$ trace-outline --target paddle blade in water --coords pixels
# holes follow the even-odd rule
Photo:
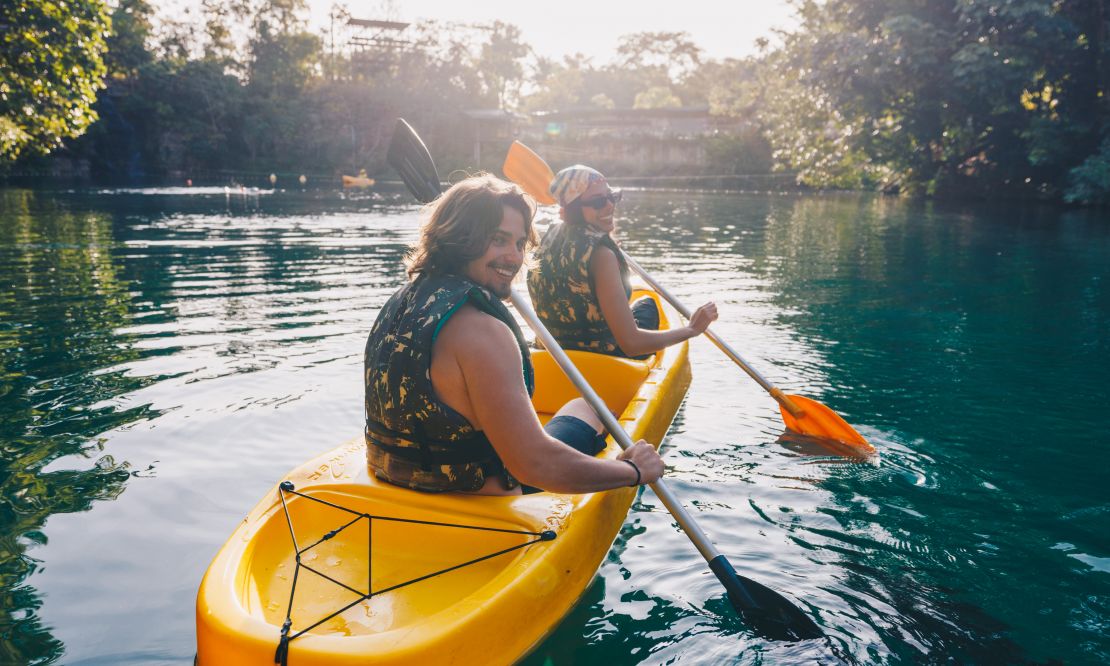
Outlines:
[[[875,453],[875,449],[849,424],[831,409],[820,402],[798,395],[788,395],[789,399],[804,411],[801,417],[795,417],[780,403],[781,414],[787,428],[798,433],[815,437],[832,439],[850,446],[861,454],[868,455]]]
[[[556,203],[549,191],[550,183],[554,178],[554,174],[544,160],[530,149],[518,141],[514,141],[509,150],[502,168],[505,176],[512,181],[520,186],[541,204],[548,205]]]
[[[424,143],[410,125],[403,118],[398,118],[387,154],[387,161],[400,175],[406,186],[416,199],[422,203],[427,203],[435,199],[441,192],[440,180],[433,160]]]
[[[725,587],[730,602],[751,628],[767,639],[790,641],[824,637],[823,633],[813,620],[784,596],[757,582],[739,575],[723,554],[709,561],[710,568]]]
[[[759,634],[771,639],[788,641],[820,638],[825,635],[812,619],[781,594],[748,578],[740,577],[759,607],[744,609],[737,606],[734,600],[730,599],[736,609]]]

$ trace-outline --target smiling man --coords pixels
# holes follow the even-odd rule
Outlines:
[[[533,373],[528,349],[520,329],[504,304],[527,250],[535,244],[534,203],[516,186],[486,174],[459,182],[428,206],[419,242],[408,254],[409,283],[396,292],[381,310],[366,344],[364,368],[367,454],[369,467],[379,479],[418,490],[505,494],[544,490],[569,493],[590,492],[656,481],[663,473],[663,463],[655,449],[642,440],[612,461],[593,457],[604,445],[600,422],[583,399],[569,401],[544,428],[532,408]]]

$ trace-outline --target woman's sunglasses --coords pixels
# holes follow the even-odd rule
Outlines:
[[[591,208],[595,210],[602,210],[608,203],[617,204],[622,200],[623,194],[622,190],[619,189],[611,191],[607,194],[587,200],[582,200],[579,202],[581,206]]]

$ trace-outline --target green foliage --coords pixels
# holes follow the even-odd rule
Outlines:
[[[698,69],[702,61],[702,50],[691,41],[689,35],[683,32],[642,32],[621,36],[617,49],[618,66],[626,70],[637,71],[653,71],[661,79],[654,83],[680,81],[689,76]]]
[[[610,108],[667,108],[704,103],[704,96],[687,83],[695,81],[703,67],[701,52],[685,32],[642,32],[623,36],[619,39],[616,62],[598,66],[581,54],[565,57],[561,63],[537,58],[533,79],[537,89],[522,100],[522,109],[528,111],[551,110],[565,110],[578,107]]]
[[[1108,117],[1106,96],[1108,54],[1105,41],[1110,19],[1101,2],[1085,0],[924,0],[889,2],[881,0],[799,0],[801,28],[785,37],[783,48],[765,60],[769,86],[793,96],[798,103],[781,103],[769,98],[761,113],[781,164],[798,169],[807,183],[873,184],[912,193],[1041,196],[1058,193],[1069,173],[1089,156]]]
[[[765,122],[775,164],[796,170],[799,183],[819,189],[859,189],[872,185],[875,170],[864,152],[855,145],[861,127],[853,124],[837,111],[830,100],[818,91],[783,76],[775,80],[775,94],[769,95],[760,109],[758,117]]]
[[[1071,203],[1110,205],[1110,138],[1103,141],[1098,152],[1085,160],[1082,164],[1071,171],[1069,179],[1069,185],[1065,194],[1065,200]]]
[[[101,0],[5,0],[0,5],[0,159],[13,160],[25,152],[46,153],[60,146],[63,139],[79,136],[97,117],[92,108],[106,70],[103,59],[110,27],[106,4]]]
[[[482,45],[479,57],[476,62],[476,68],[483,80],[486,94],[496,101],[497,108],[504,108],[508,106],[511,98],[515,98],[523,79],[523,66],[521,62],[529,53],[529,46],[521,41],[521,31],[517,26],[495,21],[489,41]]]
[[[271,4],[263,5],[255,16],[255,32],[249,44],[248,86],[253,96],[260,97],[270,103],[286,100],[298,94],[312,78],[319,61],[321,43],[318,37],[305,31],[304,20],[298,18],[296,12],[304,9],[303,0],[271,0]]]
[[[771,171],[773,164],[773,159],[770,146],[759,127],[753,124],[743,131],[732,134],[723,134],[706,137],[702,140],[706,154],[707,170],[711,175],[736,175],[765,174]]]
[[[722,61],[706,61],[678,86],[678,94],[689,105],[706,104],[714,115],[753,119],[757,108],[762,102],[764,92],[759,77],[760,68],[756,62],[749,60],[726,59]]]
[[[1106,147],[1099,141],[1110,133],[1110,45],[1110,10],[1096,0],[794,0],[801,23],[772,51],[764,41],[758,58],[711,60],[682,32],[646,32],[620,36],[615,60],[601,65],[578,53],[557,61],[534,56],[516,26],[496,22],[482,32],[463,33],[433,21],[413,24],[404,35],[417,46],[373,60],[336,49],[305,29],[305,0],[201,0],[201,20],[163,19],[154,35],[150,0],[117,0],[111,35],[99,32],[72,49],[55,27],[36,27],[90,73],[106,71],[97,59],[107,38],[108,92],[90,109],[97,76],[83,88],[62,77],[42,79],[41,99],[71,100],[71,107],[55,104],[53,113],[27,113],[15,92],[5,94],[0,126],[0,151],[9,158],[33,143],[41,151],[79,134],[99,113],[101,119],[84,138],[68,142],[68,155],[87,160],[96,175],[133,177],[144,174],[297,171],[319,174],[384,167],[384,152],[394,118],[402,114],[418,125],[447,171],[472,165],[475,149],[460,110],[568,111],[707,107],[730,131],[701,139],[706,169],[724,175],[776,168],[796,172],[800,184],[821,188],[871,188],[912,194],[1061,197],[1088,204],[1105,201]],[[55,5],[41,0],[15,0],[17,6],[44,8],[27,25],[62,21],[75,31],[93,24],[60,19]],[[36,138],[19,123],[62,123]],[[0,81],[27,80],[27,72],[4,69]],[[3,32],[9,59],[15,37],[30,32]],[[57,71],[56,61],[33,55],[33,61]]]
[[[147,47],[152,35],[152,20],[154,10],[146,0],[120,0],[111,15],[111,32],[107,40],[107,52],[104,59],[109,77],[120,79],[132,79],[138,76],[141,69],[152,62],[153,56]]]
[[[665,86],[653,86],[636,95],[633,105],[634,109],[647,109],[678,108],[682,106],[682,102],[678,97],[674,95],[669,87]]]

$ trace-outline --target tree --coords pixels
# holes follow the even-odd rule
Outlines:
[[[109,78],[134,79],[142,68],[151,63],[153,57],[147,46],[152,34],[152,25],[153,9],[146,0],[121,0],[111,14],[111,32],[107,42],[107,52],[104,59]]]
[[[489,41],[483,45],[475,66],[481,75],[488,93],[496,102],[498,108],[505,108],[516,101],[516,94],[523,80],[523,67],[520,61],[529,54],[530,48],[521,41],[521,31],[517,26],[496,21],[493,26]]]
[[[578,105],[584,94],[585,72],[590,69],[590,60],[579,53],[573,56],[565,56],[562,64],[546,58],[538,58],[532,78],[535,84],[535,91],[523,100],[523,108],[527,111],[546,111],[569,108]]]
[[[1065,200],[1071,203],[1110,205],[1110,138],[1103,141],[1098,152],[1088,158],[1080,165],[1071,171],[1069,178],[1068,188],[1065,194]]]
[[[317,71],[322,45],[320,38],[306,31],[304,21],[298,15],[305,10],[304,0],[267,0],[258,10],[255,19],[255,32],[250,42],[250,60],[248,68],[247,102],[242,111],[249,119],[243,136],[251,158],[264,158],[288,169],[301,162],[300,152],[307,148],[305,119],[309,114],[309,101],[304,93]]]
[[[692,42],[686,32],[641,32],[625,35],[620,38],[617,50],[619,65],[624,68],[658,70],[667,83],[678,82],[697,69],[701,62],[701,49]]]
[[[111,25],[104,0],[71,0],[65,3],[48,0],[5,0],[0,6],[0,83],[0,159],[14,160],[25,152],[45,154],[60,146],[64,139],[80,136],[97,117],[92,108],[106,70],[103,59]]]
[[[678,97],[674,95],[669,87],[665,86],[654,86],[636,95],[632,108],[639,109],[648,109],[677,108],[682,106],[682,102]]]
[[[886,0],[798,0],[801,28],[785,36],[783,48],[766,60],[776,80],[802,99],[796,104],[774,103],[775,112],[765,114],[777,153],[818,179],[839,179],[831,172],[818,174],[823,165],[862,170],[856,175],[861,182],[877,169],[890,172],[876,183],[896,184],[904,191],[929,194],[1026,195],[1058,195],[1069,171],[1096,152],[1107,123],[1106,39],[1107,18],[1103,3],[1096,0],[1014,0],[1002,1],[925,0],[890,2]],[[789,147],[808,126],[813,140],[805,151]],[[819,142],[821,118],[837,141]]]
[[[243,25],[251,14],[250,0],[201,0],[201,8],[204,19],[205,42],[203,48],[204,60],[222,63],[229,68],[236,68],[239,63],[235,60],[239,50],[234,36],[237,28]]]

